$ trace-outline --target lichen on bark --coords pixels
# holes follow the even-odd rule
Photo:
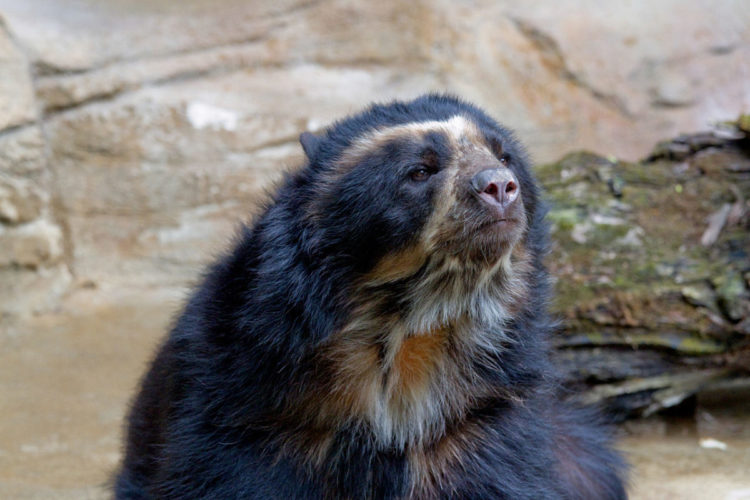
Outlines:
[[[683,136],[658,144],[649,157],[635,164],[584,152],[571,153],[556,163],[539,166],[536,172],[545,188],[553,243],[547,264],[556,280],[557,293],[554,309],[563,319],[563,328],[556,338],[557,356],[570,384],[588,386],[586,399],[604,402],[624,415],[650,413],[678,403],[706,386],[732,378],[750,378],[750,142],[747,116],[740,117],[736,122],[721,124],[712,132]],[[709,369],[711,376],[685,378],[685,374]]]

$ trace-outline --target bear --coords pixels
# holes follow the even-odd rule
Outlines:
[[[232,249],[211,266],[183,309],[146,374],[127,420],[124,457],[115,481],[115,498],[308,499],[380,498],[533,499],[626,499],[624,460],[614,448],[612,434],[594,411],[568,404],[551,360],[549,342],[556,325],[546,306],[551,292],[543,261],[548,242],[544,205],[526,152],[513,133],[476,106],[448,94],[426,94],[413,100],[377,104],[333,124],[320,133],[300,135],[305,163],[284,180],[254,221],[242,228]]]

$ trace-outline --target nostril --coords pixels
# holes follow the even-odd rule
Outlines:
[[[487,203],[505,208],[511,205],[519,195],[520,191],[520,186],[517,180],[512,173],[507,169],[487,169],[476,173],[469,183],[473,192]]]

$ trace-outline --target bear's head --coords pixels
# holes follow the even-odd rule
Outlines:
[[[490,269],[509,256],[532,222],[537,195],[525,152],[509,131],[472,106],[451,97],[431,95],[406,103],[398,102],[373,108],[335,124],[319,136],[303,133],[301,140],[309,160],[308,168],[314,179],[304,209],[315,233],[316,250],[322,253],[353,257],[357,270],[377,282],[395,281],[413,275],[429,261],[466,269]]]

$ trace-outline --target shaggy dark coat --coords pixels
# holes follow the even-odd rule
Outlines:
[[[325,498],[625,499],[622,459],[611,449],[608,431],[594,423],[591,413],[562,402],[546,344],[554,325],[547,313],[548,281],[542,262],[547,234],[537,190],[524,151],[510,133],[477,108],[450,96],[428,95],[412,101],[377,105],[335,124],[318,136],[302,134],[307,163],[287,179],[252,226],[244,229],[232,251],[214,264],[187,304],[146,375],[129,417],[125,457],[115,485],[116,498],[306,499]]]

